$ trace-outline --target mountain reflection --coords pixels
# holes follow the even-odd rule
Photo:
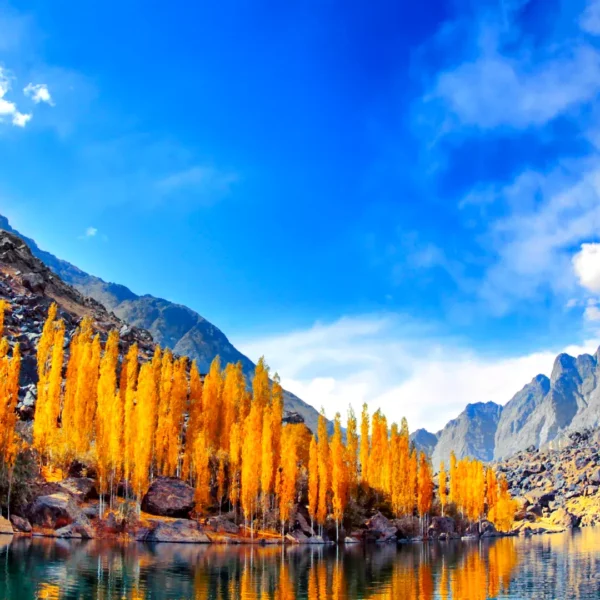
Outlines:
[[[150,546],[141,544],[119,545],[102,541],[78,542],[45,539],[17,538],[0,549],[0,598],[95,598],[99,600],[113,598],[190,598],[224,600],[289,600],[299,598],[309,600],[374,599],[439,599],[484,600],[502,597],[569,598],[598,598],[600,589],[600,532],[588,530],[572,534],[525,539],[506,538],[484,542],[396,546],[316,547],[293,547],[207,546],[172,544]]]

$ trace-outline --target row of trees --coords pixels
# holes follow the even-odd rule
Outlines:
[[[196,363],[157,347],[152,358],[141,357],[136,344],[124,349],[116,332],[111,332],[103,344],[90,319],[85,317],[70,342],[65,366],[65,326],[52,304],[38,346],[38,393],[32,443],[46,464],[65,468],[75,460],[95,466],[100,494],[113,504],[118,484],[124,482],[128,496],[139,502],[155,476],[180,476],[195,486],[197,514],[229,504],[234,511],[240,510],[252,533],[257,516],[265,523],[273,508],[278,510],[282,533],[298,502],[306,500],[311,519],[321,528],[331,516],[339,529],[350,503],[356,503],[361,492],[367,490],[382,502],[387,502],[396,516],[417,514],[423,519],[432,512],[435,498],[432,468],[427,456],[411,447],[407,422],[389,425],[380,410],[370,415],[365,404],[362,412],[359,437],[356,417],[350,409],[345,433],[337,413],[330,436],[324,414],[320,416],[316,436],[302,424],[283,424],[283,392],[277,376],[269,378],[269,369],[261,357],[249,386],[240,363],[221,366],[218,356],[212,363],[208,374],[202,378]],[[492,471],[477,461],[452,459],[448,475],[442,464],[438,484],[438,499],[442,512],[450,501],[472,521],[485,515],[500,522],[511,510],[505,482],[497,482]],[[13,375],[1,380],[15,389],[1,396],[6,399],[0,419],[15,418],[19,354],[17,345],[10,360],[0,347],[0,365]],[[1,430],[14,432],[14,421]],[[8,457],[8,449],[2,444],[0,451]]]

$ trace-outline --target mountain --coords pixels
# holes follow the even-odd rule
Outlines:
[[[162,346],[170,348],[177,354],[184,355],[196,360],[201,371],[206,373],[212,360],[219,355],[223,364],[241,361],[245,374],[250,380],[254,371],[254,363],[234,347],[221,330],[188,307],[149,295],[139,296],[123,285],[106,282],[39,248],[36,242],[12,228],[6,217],[0,215],[0,228],[17,236],[25,242],[33,254],[65,282],[77,290],[84,296],[95,300],[122,321],[134,327],[149,331],[156,342]],[[319,412],[293,394],[286,391],[284,397],[286,411],[299,414],[311,430],[316,432]]]
[[[433,466],[437,469],[441,461],[448,463],[452,450],[458,459],[467,456],[475,457],[483,461],[491,461],[494,456],[495,437],[499,419],[503,410],[501,406],[493,402],[468,404],[464,411],[455,419],[451,420],[442,430],[432,455]]]
[[[550,380],[541,374],[513,397],[506,405],[499,423],[496,435],[496,446],[495,459],[505,458],[529,446],[541,447],[559,441],[573,431],[600,426],[600,350],[593,356],[586,354],[574,358],[566,354],[561,354],[556,358]]]
[[[438,442],[438,437],[441,432],[434,434],[422,428],[416,430],[410,434],[410,440],[418,451],[424,452],[429,456],[431,456]]]

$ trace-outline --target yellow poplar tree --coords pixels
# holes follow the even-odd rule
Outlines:
[[[326,422],[324,413],[319,414],[318,425],[318,470],[319,488],[318,497],[317,520],[318,524],[322,526],[325,522],[327,518],[329,505],[328,501],[331,477],[330,470],[330,453],[328,436]]]
[[[355,413],[350,405],[348,413],[346,436],[346,450],[347,476],[348,492],[352,498],[355,495],[358,482],[358,447],[359,443],[357,431],[357,422]]]
[[[345,456],[345,450],[343,442],[341,429],[340,414],[336,413],[334,420],[334,431],[331,442],[332,503],[333,507],[333,512],[336,523],[336,539],[339,539],[339,523],[343,519],[344,513],[347,503],[347,478]]]
[[[253,402],[250,412],[244,423],[241,484],[241,503],[246,522],[252,523],[257,506],[260,487],[260,479],[262,456],[262,408],[258,403]],[[253,538],[255,528],[252,526],[251,533]]]
[[[137,433],[134,447],[134,454],[132,480],[133,485],[139,503],[148,486],[152,462],[155,433],[156,414],[158,397],[155,374],[156,365],[152,361],[142,365],[139,375],[136,397],[136,406],[134,412],[135,422],[134,427]]]
[[[289,520],[294,503],[296,492],[298,463],[297,446],[297,439],[292,428],[288,427],[283,430],[282,447],[282,458],[281,475],[282,481],[280,499],[280,509],[281,533],[283,538],[285,522]]]
[[[55,448],[58,420],[60,414],[65,325],[63,320],[56,321],[57,306],[53,304],[50,308],[48,318],[44,326],[38,347],[38,396],[36,404],[36,418],[34,419],[33,434],[34,445],[43,457],[47,457]]]
[[[421,521],[428,514],[431,508],[433,496],[433,484],[431,471],[428,459],[425,453],[421,451],[419,458],[418,481],[418,510]]]
[[[202,402],[208,447],[214,452],[220,447],[220,443],[223,421],[222,401],[223,379],[221,369],[220,358],[217,356],[212,362],[208,373],[204,382],[202,394]]]
[[[114,330],[109,333],[100,365],[100,374],[98,382],[98,400],[96,426],[96,454],[99,490],[102,505],[103,494],[108,492],[112,473],[114,456],[111,451],[111,438],[120,434],[119,430],[113,432],[113,413],[116,409],[117,387],[117,368],[119,352],[119,334]]]
[[[273,418],[271,406],[267,405],[263,411],[262,438],[261,450],[262,454],[261,467],[261,488],[263,503],[263,514],[265,518],[270,505],[270,495],[273,489],[274,479],[274,463],[273,440]]]
[[[370,451],[369,428],[369,416],[367,403],[365,403],[362,408],[361,423],[360,455],[361,475],[361,483],[366,486],[369,485],[368,470]]]
[[[443,460],[440,465],[440,468],[438,476],[438,484],[440,504],[442,513],[442,516],[444,516],[445,507],[447,503],[448,498],[447,491],[447,474],[445,468]]]
[[[197,436],[202,428],[203,417],[202,402],[202,394],[203,388],[200,375],[196,361],[191,364],[189,380],[189,407],[188,420],[186,432],[186,441],[182,473],[182,477],[186,479],[191,475],[192,471],[194,448],[195,440]]]
[[[126,482],[130,483],[132,472],[134,468],[135,446],[137,442],[136,418],[135,409],[137,384],[139,369],[139,363],[138,358],[139,350],[137,344],[133,344],[129,349],[127,354],[126,361],[125,399],[124,402],[124,455],[123,459],[124,467],[124,477]]]
[[[317,516],[319,484],[318,471],[319,461],[317,441],[314,435],[312,435],[309,450],[308,481],[308,510],[311,521],[311,528],[314,527],[314,521]]]

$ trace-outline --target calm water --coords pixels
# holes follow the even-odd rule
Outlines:
[[[41,539],[0,539],[0,598],[72,598],[91,599],[120,598],[187,598],[285,600],[296,598],[326,600],[351,599],[443,599],[482,600],[494,598],[600,599],[600,528],[573,533],[524,539],[507,538],[483,543],[473,542],[402,546],[336,548],[306,548],[201,546],[164,544],[152,547],[142,544],[118,545],[102,542],[72,542]]]

